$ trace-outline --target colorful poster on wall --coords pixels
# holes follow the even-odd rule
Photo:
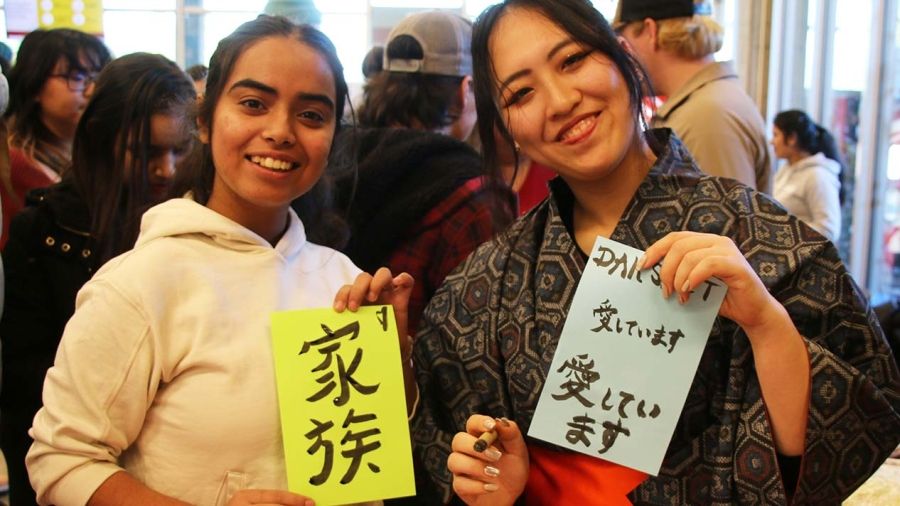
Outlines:
[[[727,289],[723,282],[713,278],[696,287],[687,303],[680,305],[675,295],[666,299],[660,294],[659,265],[640,271],[641,251],[599,236],[577,287],[528,435],[563,447],[654,475],[659,471],[715,319]]]
[[[71,28],[100,36],[103,32],[102,22],[103,16],[103,9],[102,0],[5,0],[5,10],[7,22],[7,36],[22,36],[38,28]]]
[[[354,312],[337,313],[331,309],[322,309],[279,312],[272,315],[272,339],[289,490],[308,496],[321,506],[364,502],[415,494],[410,440],[398,336],[392,308],[388,306],[365,306]]]

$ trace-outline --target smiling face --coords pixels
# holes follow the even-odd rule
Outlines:
[[[252,224],[268,219],[282,220],[291,201],[308,191],[319,179],[326,165],[335,129],[336,87],[332,72],[325,59],[315,50],[296,39],[277,36],[262,39],[248,47],[237,59],[215,107],[211,126],[201,125],[201,140],[210,144],[215,171],[213,186],[207,206],[225,216],[252,229]]]
[[[570,183],[605,180],[627,161],[645,160],[627,85],[622,75],[611,60],[599,52],[576,42],[571,36],[539,12],[521,8],[510,8],[500,18],[490,38],[489,48],[498,81],[497,105],[509,131],[526,156],[539,163],[551,167]]]

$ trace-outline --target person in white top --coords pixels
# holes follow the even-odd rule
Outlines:
[[[268,321],[272,311],[329,306],[354,310],[363,302],[393,303],[407,357],[406,306],[413,279],[404,273],[394,278],[386,268],[372,276],[361,272],[340,252],[308,242],[305,226],[289,203],[309,193],[323,174],[348,90],[332,43],[314,27],[293,25],[285,19],[261,16],[222,40],[212,58],[206,97],[200,108],[198,122],[203,149],[194,162],[179,173],[190,192],[147,211],[134,249],[106,263],[77,296],[76,310],[65,331],[55,363],[44,382],[44,408],[36,415],[31,433],[35,441],[25,461],[40,504],[72,505],[141,504],[256,504],[311,505],[313,500],[286,491],[287,486]]]
[[[833,137],[827,130],[813,121],[805,112],[798,110],[788,110],[777,114],[774,120],[772,144],[777,158],[786,159],[788,163],[777,171],[774,181],[774,197],[789,211],[833,242],[837,242],[841,233],[841,206],[843,199],[841,188],[841,176],[843,164]]]

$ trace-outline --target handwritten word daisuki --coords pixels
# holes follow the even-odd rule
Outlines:
[[[618,255],[611,249],[599,245],[595,256],[591,259],[598,268],[605,269],[610,276],[618,275],[623,279],[633,280],[638,283],[643,283],[648,271],[641,270],[640,264],[642,257],[638,255],[632,257],[625,253]],[[712,280],[707,280],[690,293],[700,291],[702,300],[706,301],[714,288],[723,288],[720,284]],[[655,286],[660,287],[660,264],[656,264],[649,269],[649,279]]]

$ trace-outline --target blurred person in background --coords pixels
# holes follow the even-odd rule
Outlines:
[[[767,142],[765,123],[756,105],[741,86],[732,62],[715,62],[714,55],[723,45],[723,28],[711,17],[712,11],[708,0],[619,0],[618,9],[612,25],[618,34],[626,40],[627,46],[643,67],[656,93],[667,98],[657,111],[650,126],[671,128],[686,145],[702,171],[712,175],[736,179],[752,188],[770,194],[772,190],[772,156]]]
[[[13,54],[12,49],[6,44],[0,41],[0,71],[4,76],[8,76],[12,64]]]
[[[382,71],[383,67],[384,47],[375,45],[369,50],[364,58],[362,65],[362,72],[364,77],[367,81]]]
[[[360,130],[349,131],[337,141],[344,155],[358,164],[358,172],[350,162],[339,165],[352,168],[338,175],[338,206],[348,211],[351,234],[345,252],[361,269],[370,272],[381,266],[411,274],[416,281],[410,301],[409,330],[414,335],[420,314],[438,286],[469,253],[508,224],[513,216],[513,195],[501,180],[485,176],[480,155],[466,143],[477,121],[473,91],[470,46],[471,22],[455,14],[443,11],[425,11],[408,16],[392,29],[385,45],[381,71],[368,79],[364,87],[365,97],[359,113]]]
[[[792,213],[833,242],[837,242],[841,233],[841,206],[843,199],[841,180],[843,165],[834,137],[823,127],[814,122],[805,112],[798,110],[789,110],[778,113],[774,120],[772,144],[777,158],[787,160],[787,164],[779,169],[775,176],[773,196]]]
[[[91,35],[71,29],[41,30],[30,32],[23,40],[18,52],[15,65],[9,73],[10,103],[5,115],[9,132],[10,164],[8,173],[0,174],[0,193],[3,209],[3,228],[0,247],[6,242],[10,220],[23,207],[25,195],[31,189],[45,187],[57,182],[70,163],[72,146],[76,127],[93,90],[93,83],[101,69],[110,61],[110,53],[99,39]]]
[[[198,98],[201,99],[205,93],[207,76],[208,74],[208,67],[201,64],[196,64],[186,69],[186,71],[193,81]]]
[[[194,87],[185,73],[174,63],[159,55],[136,53],[119,58],[108,65],[101,74],[76,131],[71,168],[63,174],[62,182],[48,188],[33,190],[26,199],[28,206],[12,220],[9,240],[2,254],[6,268],[7,307],[0,320],[3,372],[0,399],[0,445],[8,460],[12,504],[35,504],[35,496],[28,479],[24,459],[32,440],[27,432],[42,402],[41,394],[45,373],[52,364],[65,326],[74,311],[76,293],[103,263],[133,246],[143,212],[166,197],[177,164],[191,147],[193,123],[188,119],[195,100]]]

